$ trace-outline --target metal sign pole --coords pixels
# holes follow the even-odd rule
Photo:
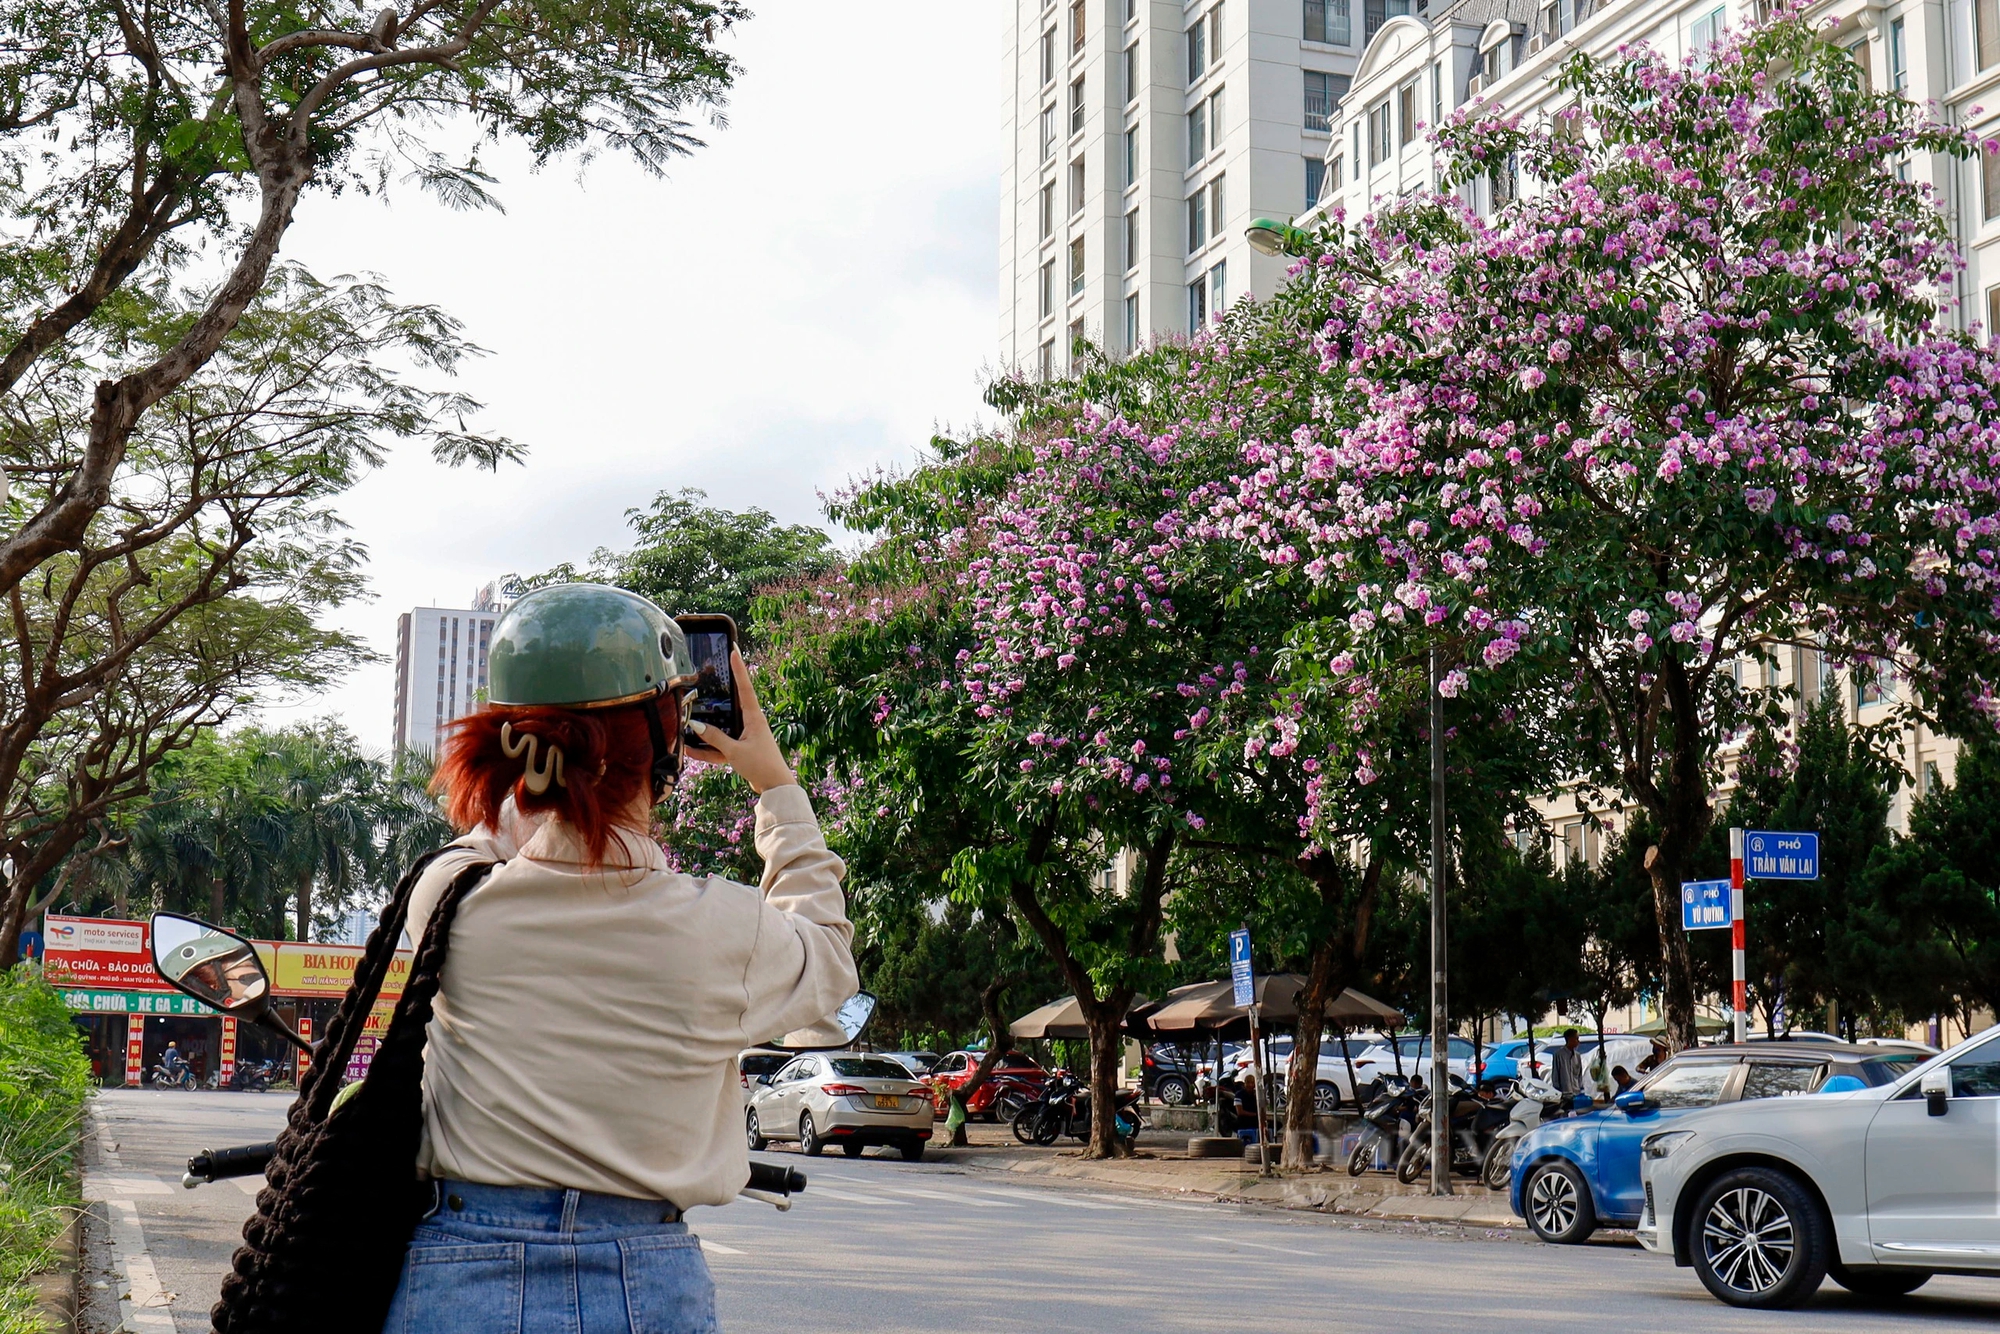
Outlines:
[[[1446,893],[1449,875],[1445,791],[1444,716],[1441,661],[1438,649],[1432,648],[1430,661],[1431,841],[1430,887],[1432,979],[1431,993],[1432,1093],[1431,1195],[1451,1195],[1450,1111],[1451,1107],[1448,1068]]]
[[[1747,1018],[1746,937],[1745,912],[1744,831],[1741,827],[1729,830],[1732,967],[1733,1041],[1738,1044],[1746,1042]]]
[[[1256,1100],[1257,1136],[1259,1148],[1260,1176],[1271,1176],[1272,1172],[1269,1106],[1272,1094],[1266,1053],[1260,1038],[1258,1019],[1260,1006],[1253,1004],[1249,1009],[1250,1038],[1259,1087]]]

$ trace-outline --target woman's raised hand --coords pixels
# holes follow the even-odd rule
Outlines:
[[[701,740],[688,746],[687,754],[706,763],[726,765],[741,775],[758,795],[776,787],[796,785],[798,781],[782,754],[759,703],[749,673],[738,651],[731,649],[731,668],[743,726],[741,738],[731,738],[720,728],[690,720],[687,728]]]

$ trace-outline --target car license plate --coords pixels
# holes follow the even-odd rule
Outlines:
[[[874,1098],[874,1105],[877,1109],[892,1110],[899,1110],[900,1100],[896,1095],[876,1094]]]

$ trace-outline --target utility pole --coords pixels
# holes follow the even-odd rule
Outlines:
[[[1431,1195],[1451,1195],[1450,1090],[1448,1080],[1448,1059],[1446,894],[1449,875],[1445,793],[1444,713],[1441,656],[1436,646],[1430,652],[1431,842],[1430,877],[1431,943],[1431,1052]]]

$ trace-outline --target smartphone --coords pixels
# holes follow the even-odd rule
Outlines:
[[[697,674],[696,693],[688,717],[722,729],[730,738],[740,738],[743,730],[742,716],[734,688],[731,653],[738,643],[737,627],[730,616],[722,614],[689,614],[675,617],[676,622],[683,630]]]

